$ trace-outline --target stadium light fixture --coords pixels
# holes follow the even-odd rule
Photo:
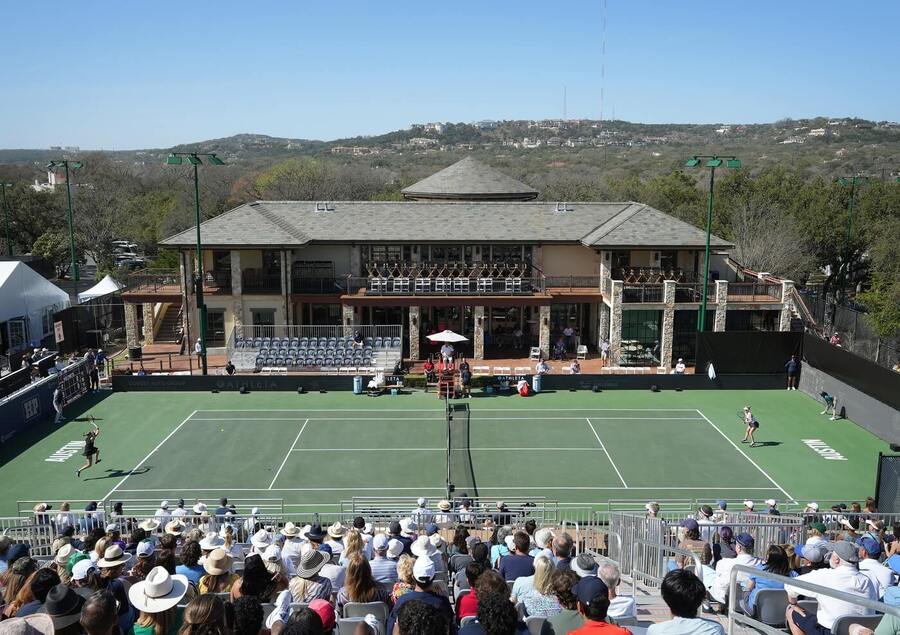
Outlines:
[[[47,169],[51,170],[58,167],[64,168],[66,181],[67,203],[67,212],[70,246],[70,252],[71,260],[70,264],[74,289],[73,294],[73,302],[77,304],[79,273],[74,235],[74,230],[72,204],[70,178],[70,170],[73,171],[83,167],[83,162],[77,161],[71,161],[67,159],[51,160],[47,165]]]
[[[194,286],[197,300],[198,313],[201,373],[207,375],[208,371],[206,343],[207,321],[207,310],[203,295],[203,267],[202,254],[200,201],[198,171],[198,166],[203,164],[201,157],[205,157],[208,164],[218,166],[226,164],[213,153],[198,153],[172,152],[165,161],[169,165],[182,165],[185,159],[192,166],[195,198],[196,244],[196,277]]]
[[[703,287],[702,292],[701,306],[698,313],[697,330],[701,332],[705,330],[708,295],[710,248],[711,226],[713,211],[715,170],[725,162],[725,167],[732,169],[737,169],[741,167],[741,161],[734,156],[710,155],[695,155],[685,163],[685,167],[700,167],[702,161],[706,160],[704,167],[710,168],[710,175],[707,210]]]

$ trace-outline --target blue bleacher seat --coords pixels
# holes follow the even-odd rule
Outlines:
[[[324,365],[328,366],[332,366],[335,365],[335,361],[333,358],[327,357],[324,360]]]
[[[305,360],[304,365],[308,367],[311,367],[315,365],[315,361],[313,357],[307,357]]]
[[[275,364],[275,358],[270,356],[266,358],[265,363],[268,366],[274,366]]]
[[[376,337],[374,341],[374,348],[381,348],[383,344],[383,341],[381,337]]]
[[[304,348],[308,346],[309,342],[309,338],[305,337],[303,337],[299,339],[299,346]]]
[[[391,346],[394,348],[399,348],[401,345],[401,338],[399,337],[394,337]]]
[[[372,347],[373,343],[373,338],[371,337],[366,337],[364,340],[364,345],[367,347]]]
[[[285,359],[281,357],[277,357],[276,359],[275,357],[275,365],[278,366],[284,366],[285,364]]]
[[[317,357],[315,360],[314,365],[319,366],[325,365],[324,364],[324,358]]]

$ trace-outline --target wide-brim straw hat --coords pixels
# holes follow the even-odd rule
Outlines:
[[[199,515],[208,510],[207,505],[201,502],[197,502],[192,508],[193,513]]]
[[[437,550],[430,540],[428,536],[419,536],[411,545],[410,550],[414,556],[426,556],[430,557],[436,554]]]
[[[187,526],[185,523],[178,519],[176,519],[171,521],[165,525],[165,533],[171,535],[177,536],[182,534],[186,530]]]
[[[98,568],[114,568],[119,566],[128,564],[132,558],[130,554],[124,552],[119,545],[114,545],[107,548],[104,553],[104,557],[99,560],[97,564]]]
[[[64,566],[67,564],[70,557],[76,550],[70,543],[68,543],[61,546],[54,557],[54,561],[57,565]]]
[[[151,570],[145,579],[132,585],[128,592],[129,601],[138,610],[148,614],[164,612],[177,605],[187,592],[188,586],[188,579],[182,575],[170,575],[165,568],[160,566]]]
[[[447,500],[442,500],[438,502],[437,506],[439,510],[444,511],[450,511],[452,507],[451,503]]]
[[[286,537],[298,537],[301,532],[301,528],[297,526],[291,522],[287,522],[284,526],[280,531],[281,534]]]
[[[299,563],[295,564],[295,576],[306,579],[311,578],[319,573],[324,565],[329,561],[328,555],[323,552],[317,551],[309,551],[301,557]]]
[[[148,518],[137,525],[142,529],[146,531],[154,531],[160,526],[160,522],[154,518]]]
[[[346,533],[346,529],[340,522],[336,522],[330,526],[327,531],[329,536],[335,539],[341,539]]]
[[[224,550],[220,548],[216,548],[208,554],[204,560],[203,565],[204,569],[208,574],[216,576],[230,574],[233,562],[233,557]]]
[[[215,533],[210,531],[200,542],[200,548],[204,551],[211,551],[224,546],[224,540]]]
[[[272,544],[272,538],[266,530],[260,529],[250,537],[250,541],[252,546],[259,550],[264,550]]]

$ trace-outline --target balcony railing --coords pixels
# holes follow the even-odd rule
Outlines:
[[[727,294],[729,301],[762,302],[781,302],[782,290],[782,286],[778,284],[770,284],[754,282],[733,282],[728,284]]]
[[[623,292],[622,301],[625,303],[663,303],[663,284],[641,284],[633,285],[627,284],[623,286]]]
[[[699,303],[702,301],[703,283],[676,283],[675,290],[675,303]],[[715,283],[710,283],[707,288],[707,302],[713,304],[716,302],[716,287]]]
[[[242,289],[244,293],[280,293],[281,289],[281,277],[279,272],[271,272],[255,269],[247,269],[242,272]]]
[[[660,284],[666,280],[674,280],[677,282],[689,283],[701,281],[701,277],[698,272],[688,271],[678,268],[672,268],[668,269],[649,267],[624,267],[620,268],[613,268],[611,272],[612,279],[617,280],[621,280],[628,284]]]
[[[346,293],[347,289],[347,276],[337,277],[333,276],[329,277],[318,277],[298,276],[296,275],[292,277],[291,286],[291,292],[295,294],[327,294]]]
[[[575,290],[588,289],[594,291],[600,291],[601,279],[599,275],[595,276],[572,276],[546,275],[544,284],[546,288]]]
[[[180,272],[177,270],[142,270],[131,274],[126,277],[124,292],[133,293],[180,293],[181,289],[181,283]]]
[[[375,277],[368,278],[351,277],[348,281],[348,292],[354,293],[364,290],[367,295],[392,296],[404,295],[427,296],[476,295],[528,295],[538,292],[543,292],[545,288],[541,277],[508,277],[502,278],[482,277],[478,278],[456,277]]]
[[[231,274],[231,270],[220,270],[218,271],[208,271],[204,272],[204,290],[217,291],[215,290],[226,291],[230,291],[232,285]]]

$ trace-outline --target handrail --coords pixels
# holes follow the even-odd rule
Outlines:
[[[630,575],[632,582],[632,598],[636,595],[637,576],[653,582],[661,582],[663,578],[651,574],[636,570],[635,567],[637,559],[637,546],[642,545],[653,548],[659,548],[661,559],[663,551],[670,552],[674,554],[692,558],[695,565],[695,574],[699,577],[702,570],[702,564],[698,555],[690,551],[668,546],[660,542],[653,542],[640,539],[635,539],[632,544]]]
[[[785,585],[809,591],[870,609],[879,613],[890,614],[900,618],[900,607],[892,606],[857,595],[814,584],[804,581],[775,574],[753,567],[735,564],[730,572],[729,587],[729,604],[728,635],[734,635],[734,624],[738,622],[772,635],[784,635],[784,631],[773,628],[746,615],[738,614],[737,607],[737,580],[738,574],[743,573],[779,582]]]

